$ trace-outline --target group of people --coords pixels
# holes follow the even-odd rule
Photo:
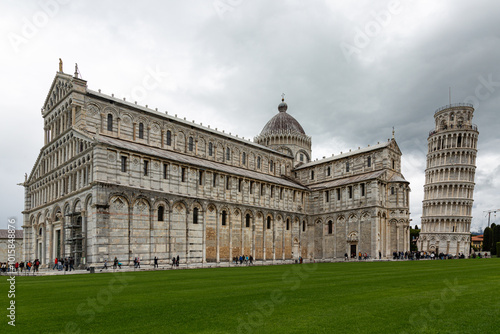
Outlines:
[[[239,261],[239,264],[243,264],[243,261],[246,265],[250,265],[253,264],[253,256],[249,255],[251,256],[246,255],[242,255],[238,257],[238,256],[233,257],[233,263],[238,264]]]
[[[69,259],[67,258],[55,258],[54,263],[54,265],[52,269],[54,270],[56,269],[60,271],[64,270],[67,271],[75,270],[74,267],[74,259],[73,257],[69,257]]]
[[[13,268],[6,262],[0,264],[0,270],[2,273],[13,272],[11,271],[19,272],[23,272],[24,269],[26,269],[26,272],[31,272],[32,267],[33,268],[33,272],[38,272],[40,264],[40,263],[39,259],[35,259],[34,261],[26,261],[16,262],[13,267]]]
[[[172,269],[174,266],[179,267],[179,262],[180,258],[178,254],[177,257],[173,257],[172,260]]]

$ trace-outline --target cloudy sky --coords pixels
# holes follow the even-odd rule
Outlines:
[[[97,90],[133,101],[248,138],[258,135],[267,121],[275,114],[283,92],[290,113],[300,122],[313,142],[313,158],[319,158],[388,140],[395,126],[397,141],[403,153],[403,173],[411,185],[411,225],[420,224],[428,133],[434,126],[433,114],[436,109],[449,103],[449,86],[452,103],[473,103],[476,110],[473,120],[480,132],[472,231],[481,229],[486,225],[485,210],[500,209],[500,117],[500,27],[498,20],[500,5],[497,1],[264,1],[236,0],[120,2],[101,1],[51,0],[29,1],[5,0],[0,3],[0,47],[2,128],[0,142],[1,157],[0,228],[6,228],[8,218],[16,217],[18,229],[22,226],[23,188],[17,185],[31,169],[43,144],[43,123],[40,111],[58,67],[58,59],[63,58],[65,73],[73,73],[75,62],[90,89]]]

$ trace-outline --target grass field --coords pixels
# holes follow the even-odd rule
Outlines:
[[[6,317],[8,304],[6,277],[2,275],[0,289],[3,313],[0,329],[1,333],[217,333],[500,333],[500,259],[476,259],[468,260],[304,264],[274,266],[141,272],[34,277],[17,277],[16,282],[16,328],[8,326]]]

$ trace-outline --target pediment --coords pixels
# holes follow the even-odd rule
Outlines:
[[[402,153],[395,139],[392,139],[390,144],[389,146],[392,150],[396,151],[399,155],[402,155]]]
[[[71,91],[73,87],[72,81],[72,77],[70,75],[58,72],[55,77],[50,88],[44,103],[43,108],[43,113],[45,114],[47,113],[62,100],[68,96]]]
[[[41,163],[42,159],[47,155],[56,150],[66,142],[74,138],[77,138],[89,145],[93,143],[93,138],[77,130],[73,129],[65,135],[51,143],[45,146],[41,149],[39,154],[37,158],[29,175],[30,176],[26,175],[26,184],[32,183],[35,179]],[[53,171],[45,171],[45,175]],[[44,177],[41,173],[37,174],[41,177]]]

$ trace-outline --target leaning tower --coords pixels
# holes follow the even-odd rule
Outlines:
[[[471,213],[473,202],[474,178],[476,166],[476,162],[478,131],[477,126],[471,123],[474,110],[472,104],[451,104],[438,109],[435,113],[435,129],[429,133],[428,144],[427,164],[425,174],[424,196],[419,249],[423,251],[457,255],[461,253],[468,257],[470,251],[470,235]]]

